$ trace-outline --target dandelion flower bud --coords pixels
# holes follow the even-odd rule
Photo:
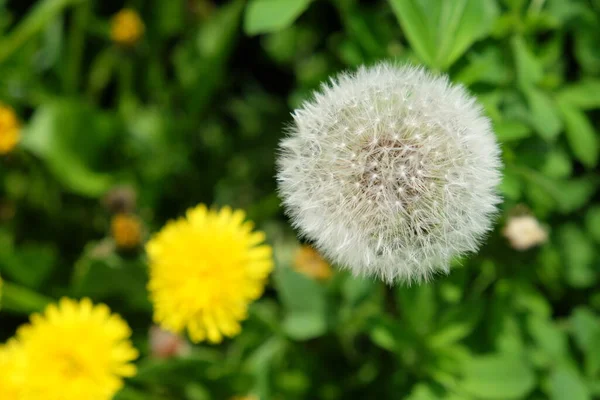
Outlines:
[[[294,225],[328,257],[355,274],[376,276],[388,282],[422,280],[437,272],[447,272],[452,257],[464,253],[476,251],[485,233],[489,231],[499,198],[496,188],[500,179],[500,152],[488,119],[482,115],[481,109],[461,86],[451,85],[446,77],[436,77],[421,69],[383,63],[376,66],[342,74],[327,84],[293,114],[294,122],[280,146],[277,177],[281,196]]]
[[[145,31],[145,26],[138,13],[132,9],[123,9],[113,16],[111,23],[111,38],[115,43],[127,47],[133,46],[139,42]]]
[[[503,235],[507,238],[511,245],[514,249],[522,251],[546,242],[548,235],[546,231],[542,227],[539,222],[535,217],[527,215],[511,217],[508,221],[503,231]]]
[[[20,124],[15,112],[11,107],[4,105],[0,103],[0,155],[5,155],[12,151],[19,142],[20,140]]]

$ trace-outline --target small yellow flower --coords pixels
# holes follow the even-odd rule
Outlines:
[[[133,46],[138,42],[144,33],[145,28],[144,24],[139,15],[134,9],[123,9],[113,16],[111,26],[111,39],[118,44],[125,46]]]
[[[154,305],[154,320],[164,329],[177,333],[187,330],[192,341],[199,342],[207,339],[212,343],[220,342],[224,336],[231,337],[241,332],[240,322],[246,318],[249,303],[261,296],[268,276],[273,267],[271,246],[264,244],[265,236],[263,232],[253,231],[253,224],[245,219],[245,212],[225,207],[220,210],[208,210],[204,204],[187,211],[186,217],[170,222],[148,242],[146,247],[149,258],[150,281],[149,285],[150,297]]]
[[[0,399],[13,400],[21,399],[22,391],[24,384],[24,359],[22,350],[15,340],[11,340],[5,345],[0,344]]]
[[[140,220],[135,216],[128,214],[116,214],[111,221],[111,233],[118,248],[130,249],[139,245],[141,241],[142,226]]]
[[[20,139],[20,124],[14,110],[10,107],[0,104],[0,155],[9,153],[18,143]]]
[[[25,360],[26,399],[63,400],[110,400],[123,385],[123,377],[132,377],[137,370],[131,362],[138,357],[138,353],[129,340],[131,333],[129,326],[117,314],[112,314],[107,306],[103,304],[94,306],[88,298],[79,301],[63,298],[59,303],[48,306],[43,315],[35,314],[31,316],[31,323],[23,326],[17,330],[17,339],[24,352]]]
[[[294,262],[294,269],[303,274],[314,279],[325,280],[330,278],[332,274],[332,268],[321,256],[317,251],[310,246],[304,245],[297,250]]]

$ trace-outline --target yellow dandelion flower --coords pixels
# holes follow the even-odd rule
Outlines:
[[[139,15],[134,9],[123,9],[113,16],[111,26],[111,39],[118,44],[126,46],[133,46],[139,41],[143,34],[145,29],[144,24]]]
[[[142,229],[140,220],[135,216],[128,214],[116,214],[111,221],[111,233],[118,248],[130,249],[139,245],[141,241]]]
[[[314,279],[325,280],[330,278],[332,274],[332,268],[321,256],[315,249],[310,246],[304,245],[297,249],[294,261],[294,269],[303,274]]]
[[[14,110],[10,107],[0,104],[0,155],[9,153],[18,143],[20,139],[20,124]]]
[[[110,400],[123,385],[123,378],[133,376],[137,370],[131,361],[138,357],[138,353],[129,340],[131,333],[129,326],[120,316],[111,313],[105,304],[94,305],[88,298],[79,301],[63,298],[57,305],[53,304],[47,307],[43,315],[35,314],[31,316],[31,323],[23,326],[17,330],[17,338],[24,351],[26,362],[25,372],[26,386],[25,399],[63,400]]]
[[[149,258],[150,274],[149,291],[154,307],[154,320],[164,329],[177,333],[183,332],[187,328],[191,341],[198,342],[208,339],[212,343],[220,342],[224,336],[232,337],[241,331],[240,321],[246,319],[248,304],[262,295],[268,275],[273,267],[271,246],[264,244],[265,236],[263,232],[253,231],[253,224],[245,219],[245,212],[225,207],[220,210],[208,210],[204,204],[187,211],[186,217],[170,222],[148,242],[146,247]]]
[[[24,358],[22,349],[14,339],[4,345],[0,345],[0,399],[13,400],[21,399],[22,393],[21,391],[24,386]]]

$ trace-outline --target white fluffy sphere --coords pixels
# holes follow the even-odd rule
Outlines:
[[[489,122],[473,99],[461,86],[451,85],[447,78],[435,76],[419,68],[384,63],[371,67],[362,67],[355,72],[340,74],[293,113],[294,123],[280,146],[277,179],[285,207],[295,226],[329,258],[357,275],[376,276],[388,282],[422,280],[437,272],[447,272],[453,256],[477,250],[480,242],[491,226],[499,199],[496,188],[500,180],[500,151]]]

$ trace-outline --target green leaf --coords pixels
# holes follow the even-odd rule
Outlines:
[[[516,67],[517,80],[519,87],[523,90],[531,88],[541,80],[543,76],[543,68],[541,64],[530,50],[522,36],[514,36],[511,41],[511,45]]]
[[[560,102],[559,107],[565,123],[567,140],[576,158],[589,168],[593,168],[597,165],[600,152],[600,145],[597,134],[585,114],[580,110],[564,102]]]
[[[123,258],[111,251],[110,242],[100,242],[90,244],[76,264],[72,284],[72,289],[75,296],[80,297],[86,296],[96,301],[122,301],[129,309],[137,311],[150,311],[151,307],[146,290],[148,277],[145,265],[136,259],[131,260]]]
[[[547,155],[543,165],[540,170],[548,177],[561,179],[567,178],[571,175],[572,171],[572,165],[571,160],[567,152],[559,148],[553,148]]]
[[[94,167],[102,162],[104,154],[110,147],[111,142],[121,130],[116,119],[113,115],[105,113],[79,102],[62,101],[46,104],[37,109],[23,137],[22,146],[43,160],[49,169],[66,188],[75,193],[93,197],[101,195],[111,186],[113,178],[110,174],[97,172]]]
[[[600,206],[594,206],[587,211],[585,218],[585,222],[587,230],[590,235],[596,242],[600,243]]]
[[[588,78],[584,78],[584,79],[574,84],[565,86],[557,95],[558,100],[569,104],[574,107],[584,110],[600,108],[600,79]]]
[[[483,38],[488,34],[498,13],[497,5],[493,1],[483,0],[458,0],[450,2],[403,0],[389,0],[393,10],[405,33],[410,44],[422,61],[431,67],[447,70],[474,42]]]
[[[322,285],[306,276],[296,272],[290,268],[281,267],[275,273],[275,283],[280,299],[285,307],[289,310],[295,312],[303,312],[307,311],[320,313],[325,311],[326,305],[325,291]]]
[[[3,248],[0,249],[0,270],[7,276],[17,283],[24,285],[30,288],[39,288],[47,277],[56,263],[57,255],[53,246],[30,243],[15,247],[9,242],[3,244]]]
[[[563,365],[553,370],[549,378],[549,394],[551,400],[562,400],[566,399],[573,400],[591,400],[591,397],[583,379],[575,369]]]
[[[306,340],[314,338],[324,334],[327,330],[327,321],[326,317],[323,313],[301,312],[290,312],[285,318],[283,322],[283,329],[290,338],[297,340]]]
[[[565,332],[560,330],[551,320],[538,316],[532,315],[528,318],[527,323],[528,329],[537,346],[547,357],[550,362],[555,363],[560,362],[568,357],[568,340]]]
[[[67,6],[85,1],[86,0],[43,0],[35,3],[25,18],[5,37],[0,40],[0,63],[10,56],[22,46],[27,41],[42,30],[46,25],[49,22],[62,12]]]
[[[281,30],[290,26],[308,7],[312,0],[250,0],[247,6],[244,17],[244,31],[249,35],[274,32]]]
[[[531,87],[524,90],[531,114],[530,117],[530,123],[536,130],[541,137],[548,141],[554,140],[558,135],[562,128],[562,122],[558,115],[557,109],[555,104],[549,96],[541,90]]]
[[[377,283],[375,280],[368,278],[360,277],[356,277],[349,275],[347,275],[342,287],[342,293],[347,303],[352,306],[356,305],[366,298],[369,294],[373,292]]]
[[[427,334],[431,332],[434,325],[436,310],[436,303],[435,292],[432,285],[413,285],[409,287],[399,286],[396,292],[399,310],[403,317],[403,319],[410,327],[413,331],[423,334]]]
[[[45,309],[47,305],[53,302],[52,299],[37,293],[36,292],[22,286],[3,281],[2,288],[2,298],[0,302],[2,305],[2,311],[4,312],[8,311],[27,315],[36,312],[41,312]]]
[[[494,131],[497,137],[500,142],[507,142],[519,140],[526,138],[531,136],[532,132],[530,127],[525,124],[521,122],[515,121],[501,121],[494,124]]]
[[[586,307],[577,307],[570,317],[570,330],[576,344],[584,355],[585,361],[585,370],[588,376],[597,376],[600,371],[600,352],[597,351],[600,345],[600,317],[590,309]]]
[[[430,30],[428,25],[427,16],[415,1],[411,0],[389,0],[393,10],[412,48],[423,62],[431,67],[435,67],[435,48],[434,33]]]
[[[283,327],[285,331],[291,338],[301,340],[313,338],[322,334],[327,330],[327,321],[325,292],[323,286],[311,279],[301,274],[297,273],[290,268],[279,268],[275,274],[275,283],[281,300],[287,312],[283,323]]]
[[[494,354],[492,355],[475,357],[466,363],[463,370],[464,375],[464,379],[461,385],[466,392],[480,399],[500,400],[521,399],[526,397],[535,387],[535,374],[529,365],[516,355],[500,354]]]
[[[561,227],[559,234],[559,242],[562,250],[564,262],[564,273],[569,284],[574,287],[579,288],[591,287],[596,283],[598,271],[594,267],[593,263],[596,252],[596,247],[588,236],[575,224],[570,223]]]

